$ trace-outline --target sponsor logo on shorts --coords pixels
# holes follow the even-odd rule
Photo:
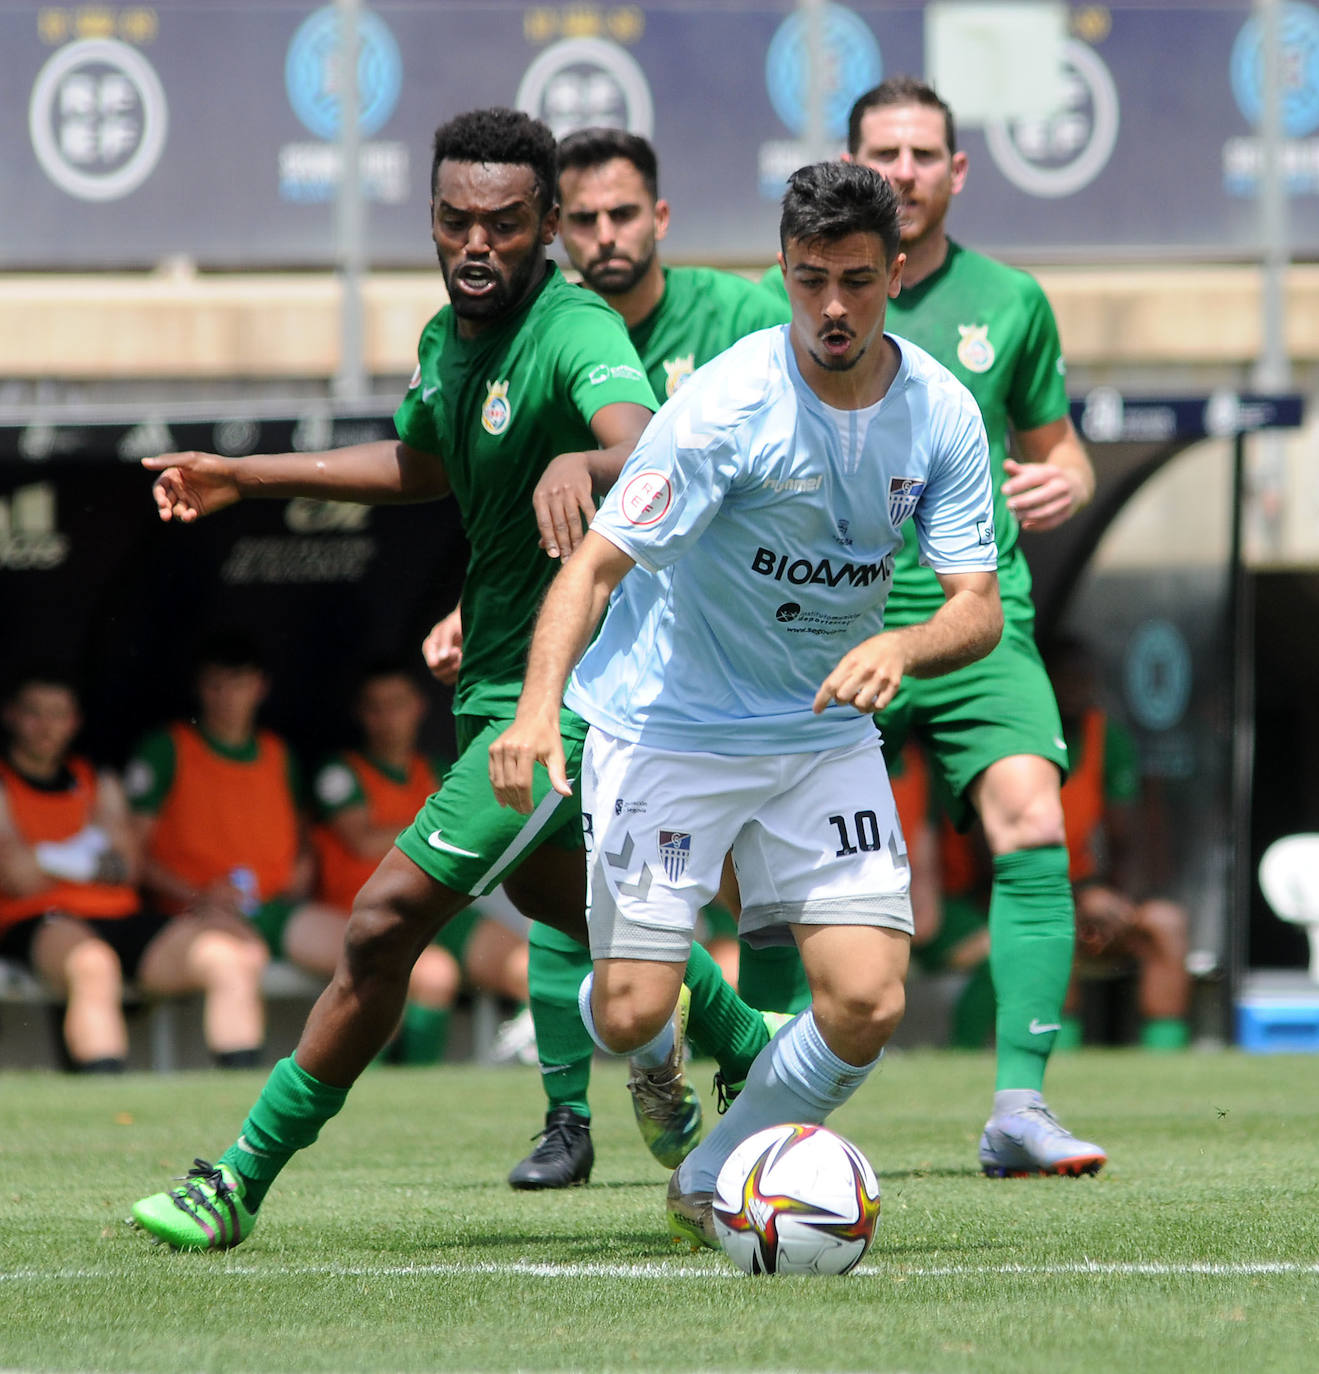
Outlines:
[[[1028,1030],[1033,1035],[1038,1035],[1057,1031],[1061,1029],[1060,1023],[1042,1023],[1036,1018],[1032,1018]]]
[[[436,850],[476,859],[482,858],[479,854],[452,844],[442,839],[440,829],[435,829],[427,838],[428,845]]]
[[[662,473],[648,469],[630,479],[624,487],[620,500],[623,517],[631,524],[642,527],[654,525],[662,519],[670,507],[673,495],[671,481]]]
[[[681,878],[687,867],[691,853],[691,833],[661,829],[658,833],[658,850],[666,874],[670,881],[675,883]]]
[[[750,566],[753,572],[780,581],[786,580],[795,585],[815,584],[833,587],[845,582],[849,585],[864,587],[892,577],[893,557],[888,555],[873,563],[834,562],[827,557],[815,559],[777,552],[762,546],[757,549]]]
[[[888,509],[890,520],[895,528],[911,517],[924,491],[926,483],[922,480],[912,477],[892,477],[889,484]]]

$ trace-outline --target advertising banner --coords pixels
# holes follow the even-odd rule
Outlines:
[[[0,4],[0,175],[7,211],[0,220],[0,268],[144,267],[179,254],[211,267],[325,266],[334,260],[339,114],[338,18],[333,5],[227,0],[149,5]],[[468,108],[513,104],[546,119],[559,134],[592,124],[622,125],[655,141],[664,193],[676,211],[665,253],[673,262],[752,263],[772,256],[784,176],[808,159],[809,36],[805,14],[787,0],[540,4],[485,0],[384,0],[362,6],[357,37],[361,154],[369,259],[377,265],[416,266],[433,260],[428,228],[429,144],[436,124]],[[1252,255],[1257,251],[1262,73],[1259,26],[1248,0],[1197,4],[1165,2],[1073,6],[1062,51],[1061,105],[1046,116],[963,127],[971,173],[952,220],[954,232],[984,250],[1037,258],[1196,254]],[[927,70],[924,5],[828,2],[820,18],[826,150],[840,150],[852,99],[888,75]],[[1319,3],[1290,0],[1282,7],[1284,167],[1296,253],[1319,252]]]

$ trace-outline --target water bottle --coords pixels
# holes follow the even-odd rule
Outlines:
[[[231,869],[228,875],[229,882],[239,895],[238,907],[241,913],[248,918],[254,916],[261,904],[256,873],[249,867],[242,866]]]

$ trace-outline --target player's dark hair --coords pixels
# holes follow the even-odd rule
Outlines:
[[[520,111],[497,107],[462,114],[440,126],[435,132],[431,178],[432,197],[436,188],[439,167],[442,161],[525,165],[533,171],[542,216],[548,213],[555,203],[556,166],[556,147],[553,133],[545,124]]]
[[[55,687],[68,691],[77,701],[81,702],[82,692],[80,676],[73,666],[61,660],[43,660],[38,661],[30,660],[14,665],[13,669],[5,673],[0,692],[0,701],[7,705],[12,703],[23,691],[32,686]]]
[[[884,177],[857,163],[829,161],[802,167],[791,175],[782,204],[779,240],[784,251],[790,241],[835,241],[855,233],[877,234],[883,243],[886,263],[892,262],[900,247],[899,206],[897,195]]]
[[[200,643],[194,658],[194,666],[197,671],[209,667],[233,669],[254,669],[264,672],[268,670],[267,656],[257,639],[243,628],[223,627],[211,631]]]
[[[424,675],[417,654],[387,653],[365,661],[354,677],[354,696],[358,697],[368,684],[384,678],[402,678],[408,680],[414,687],[424,692],[427,679]]]
[[[563,138],[558,145],[558,171],[589,169],[620,158],[630,162],[636,169],[653,199],[658,199],[658,161],[653,147],[644,137],[616,128],[594,127],[576,131]]]
[[[910,75],[900,75],[890,78],[858,97],[851,108],[848,125],[848,151],[854,158],[860,149],[862,139],[861,126],[864,116],[873,108],[918,105],[939,110],[943,115],[947,148],[950,155],[957,150],[954,116],[950,108],[929,85]]]

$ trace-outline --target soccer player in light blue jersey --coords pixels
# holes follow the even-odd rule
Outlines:
[[[821,1121],[863,1082],[902,1016],[911,924],[906,855],[870,714],[891,699],[904,677],[938,675],[988,653],[1001,633],[987,442],[977,406],[967,390],[922,350],[884,333],[885,303],[901,282],[897,200],[885,180],[866,168],[836,162],[800,169],[789,182],[780,229],[792,323],[750,336],[698,371],[650,424],[579,548],[552,583],[536,629],[515,723],[490,747],[490,778],[500,802],[528,812],[534,762],[544,762],[557,789],[569,790],[558,721],[562,698],[591,723],[582,772],[593,974],[582,986],[582,1018],[602,1049],[660,1063],[671,1051],[672,1019],[697,912],[717,888],[723,855],[732,850],[743,898],[740,933],[754,944],[797,943],[813,999],[760,1053],[736,1102],[670,1179],[668,1209],[674,1238],[715,1246],[710,1200],[718,1170],[739,1140],[776,1121]],[[885,632],[882,612],[907,517],[946,597],[928,622]],[[608,601],[610,611],[597,641],[581,656]]]

